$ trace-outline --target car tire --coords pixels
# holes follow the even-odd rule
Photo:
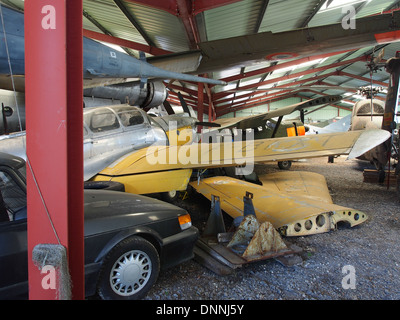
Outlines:
[[[144,297],[157,280],[160,268],[160,262],[159,255],[155,247],[148,241],[138,236],[134,236],[122,241],[113,248],[106,257],[103,263],[97,288],[98,295],[105,300],[136,300]]]
[[[125,188],[124,184],[114,181],[85,181],[84,184],[84,189],[96,189],[109,190],[125,192]]]
[[[282,170],[289,170],[291,168],[292,162],[288,160],[289,161],[279,161],[278,163],[278,167]]]

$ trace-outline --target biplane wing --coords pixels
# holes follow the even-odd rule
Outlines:
[[[222,118],[214,120],[213,123],[221,125],[216,129],[218,130],[234,128],[240,129],[255,128],[259,127],[264,125],[267,120],[278,117],[282,117],[290,114],[296,111],[300,111],[307,107],[311,107],[323,104],[334,103],[341,100],[343,98],[339,95],[330,95],[321,97],[311,99],[304,101],[285,107],[281,108],[257,115],[244,117],[226,118]]]

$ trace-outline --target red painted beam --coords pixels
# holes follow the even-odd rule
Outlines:
[[[198,95],[197,112],[197,118],[199,121],[203,121],[204,107],[204,85],[203,83],[199,83],[198,88],[198,92],[197,97]],[[198,132],[201,132],[202,128],[202,126],[198,126],[197,128]]]
[[[277,86],[275,88],[281,89],[286,87],[284,86],[294,86],[304,84],[311,81],[318,81],[319,79],[323,79],[330,76],[339,74],[338,71],[335,71],[330,73],[311,78],[295,81],[289,84]],[[263,90],[264,89],[260,89],[256,91],[256,93],[252,91],[250,93],[239,96],[237,96],[237,98],[242,97],[248,97],[252,96],[257,93],[263,92],[267,93],[267,92],[271,91],[271,89],[267,89]],[[232,100],[232,98],[225,98],[227,99],[218,100],[214,99],[214,103],[225,103]],[[233,92],[230,93],[233,94]]]
[[[197,1],[193,1],[193,15],[196,15],[204,11],[205,11],[223,6],[241,1],[242,0],[195,0]]]
[[[237,88],[239,90],[245,90],[259,87],[260,86],[276,83],[276,82],[288,80],[300,77],[301,76],[319,72],[327,70],[341,66],[354,63],[360,61],[367,61],[369,57],[361,56],[356,58],[338,62],[325,66],[315,68],[306,70],[301,72],[294,73],[284,76],[278,78],[270,79],[265,81],[244,86]],[[216,100],[227,96],[231,94],[226,92],[222,92],[214,94],[214,100]]]
[[[361,76],[352,74],[342,71],[341,70],[338,74],[338,75],[347,77],[352,78],[359,80],[364,81],[368,84],[369,84],[371,83],[371,79],[366,77]],[[373,80],[373,82],[376,86],[377,85],[384,87],[387,87],[388,85],[389,84],[381,81]]]
[[[322,59],[350,51],[350,50],[341,51],[332,53],[328,53],[317,55],[302,58],[282,63],[264,68],[258,69],[253,71],[247,72],[232,76],[221,79],[222,81],[229,82],[235,81],[254,76],[261,75],[281,69],[290,67],[315,60]]]
[[[255,107],[264,104],[272,99],[279,97],[287,98],[292,96],[299,91],[288,90],[290,91],[284,91],[277,93],[275,93],[261,97],[257,97],[250,99],[246,100],[245,102],[241,101],[234,104],[229,105],[229,109],[237,111],[241,110]],[[217,111],[219,115],[226,110],[226,108],[222,108]]]
[[[350,107],[345,107],[334,104],[327,104],[310,111],[306,112],[305,115],[307,115],[313,113],[329,106],[330,106],[334,107],[338,109],[338,117],[339,115],[339,111],[342,110],[348,111],[352,111],[352,108]]]
[[[200,39],[197,24],[195,18],[196,15],[204,11],[240,1],[238,0],[202,0],[198,1],[184,0],[166,0],[162,1],[156,0],[126,0],[126,2],[136,3],[157,9],[165,11],[180,18],[185,28],[190,44],[190,49],[198,49],[197,45],[200,41]]]
[[[174,15],[178,15],[178,11],[177,7],[176,0],[162,0],[164,1],[156,0],[125,0],[125,2],[137,3],[168,12]],[[204,11],[216,8],[222,6],[237,2],[242,0],[197,0],[193,2],[192,15],[196,15]]]
[[[214,104],[212,100],[212,96],[211,91],[208,85],[206,84],[205,83],[205,88],[208,98],[209,103],[208,110],[208,121],[210,122],[216,119],[216,116]]]
[[[200,39],[196,22],[192,13],[192,4],[190,1],[186,0],[176,0],[178,10],[179,14],[178,15],[181,19],[185,28],[187,34],[189,39],[191,49],[198,49],[198,45],[197,45],[200,41]]]
[[[262,97],[258,97],[256,98],[250,99],[243,103],[234,104],[217,109],[217,115],[220,116],[231,112],[238,111],[251,108],[265,104],[272,101],[286,99],[294,96],[298,93],[307,91],[308,92],[312,92],[319,95],[326,96],[327,94],[312,90],[308,89],[300,89],[296,91],[290,90],[290,92],[284,92],[276,93]],[[298,96],[304,98],[306,97]]]
[[[190,105],[197,110],[197,108],[198,100],[197,93],[195,97],[193,96],[183,95],[184,100],[185,98],[186,103]],[[167,100],[172,103],[176,105],[180,105],[181,104],[177,93],[171,91],[171,92],[168,93],[168,96]],[[208,103],[205,101],[203,101],[203,103],[208,109]],[[184,92],[183,90],[180,91]]]
[[[217,109],[217,117],[219,117],[228,113],[250,108],[262,105],[276,100],[280,100],[288,98],[295,96],[295,93],[291,92],[291,93],[276,94],[272,94],[259,99],[258,101],[253,103],[250,106],[245,103],[240,104],[233,107],[227,106],[224,108]]]
[[[37,244],[50,244],[61,245],[67,249],[68,262],[72,284],[72,299],[84,299],[84,253],[83,230],[83,147],[82,142],[83,130],[82,126],[83,118],[82,108],[83,104],[82,53],[82,1],[49,0],[44,3],[40,1],[25,1],[25,8],[26,129],[27,137],[27,193],[28,215],[28,274],[30,299],[54,299],[58,298],[56,289],[45,288],[42,281],[44,276],[32,260],[32,252]],[[57,278],[57,289],[61,286]]]
[[[188,94],[193,96],[197,96],[197,90],[193,90],[191,89],[185,88],[181,86],[176,85],[172,83],[169,83],[167,86],[167,87],[177,91],[182,91],[188,93]]]
[[[161,0],[163,1],[157,0],[125,0],[125,2],[135,3],[147,6],[153,8],[161,10],[168,12],[173,15],[177,15],[178,11],[177,7],[176,0]]]

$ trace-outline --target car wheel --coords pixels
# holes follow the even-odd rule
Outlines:
[[[290,161],[279,161],[278,163],[278,167],[282,170],[289,170],[292,164],[292,162]]]
[[[148,241],[140,237],[134,236],[121,242],[112,249],[105,259],[100,275],[98,286],[98,293],[101,298],[107,300],[134,300],[143,298],[157,280],[160,268],[160,262],[158,253],[155,247]]]

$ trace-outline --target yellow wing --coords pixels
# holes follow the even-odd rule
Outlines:
[[[336,155],[349,155],[349,158],[354,158],[386,140],[391,136],[388,132],[381,130],[370,130],[368,131],[358,131],[313,135],[254,140],[245,142],[219,143],[196,143],[180,146],[152,146],[128,154],[119,159],[101,172],[99,174],[110,176],[142,174],[181,169],[195,169],[244,165],[248,164],[275,161],[300,159]]]
[[[317,181],[312,181],[319,174],[302,173],[304,180],[295,172],[279,173],[270,179],[267,184],[259,185],[225,176],[204,179],[199,182],[195,181],[189,184],[211,201],[211,195],[219,196],[222,210],[234,218],[243,216],[244,207],[243,198],[247,191],[253,194],[253,204],[257,220],[261,223],[268,221],[284,236],[300,236],[326,232],[334,229],[339,221],[344,221],[354,226],[366,221],[368,217],[365,213],[352,209],[333,204],[330,198],[326,193],[327,189],[325,178],[321,175]],[[286,181],[284,184],[273,185],[274,180]],[[288,188],[289,185],[301,187],[296,190]],[[319,186],[322,191],[320,195],[316,189]],[[281,174],[286,175],[283,179],[278,178]],[[313,184],[307,185],[311,180]],[[306,190],[309,185],[311,190]],[[300,183],[299,176],[302,182]]]

